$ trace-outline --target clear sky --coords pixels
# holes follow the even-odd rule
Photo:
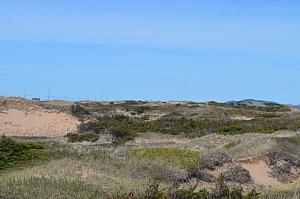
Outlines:
[[[182,100],[205,101],[210,100],[223,101],[250,98],[270,100],[285,103],[300,104],[300,0],[148,0],[25,0],[2,0],[0,4],[0,95],[15,95],[46,98],[49,90],[50,97],[73,100],[87,99],[109,100],[130,99],[153,100]]]

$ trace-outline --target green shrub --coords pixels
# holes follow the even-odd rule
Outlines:
[[[231,187],[225,182],[225,178],[223,174],[222,174],[216,179],[215,186],[211,192],[211,197],[209,198],[224,199],[258,199],[259,195],[260,194],[253,189],[251,192],[245,194],[245,193],[242,187],[238,186],[235,186]]]
[[[9,169],[7,168],[12,168],[24,165],[27,162],[39,159],[44,158],[46,155],[43,144],[35,142],[17,142],[10,138],[5,137],[3,136],[0,140],[0,170]]]
[[[121,130],[131,135],[130,140],[138,133],[155,132],[174,135],[183,134],[187,136],[202,136],[210,133],[229,134],[252,133],[272,133],[281,130],[290,130],[294,131],[300,129],[300,118],[291,118],[287,116],[278,118],[279,117],[259,117],[253,120],[247,121],[224,119],[207,119],[199,118],[191,119],[183,117],[169,117],[165,118],[163,117],[156,120],[145,120],[145,118],[131,118],[121,115],[114,116],[107,116],[99,117],[94,126],[94,133],[111,133]]]
[[[116,129],[111,132],[114,137],[113,144],[114,144],[118,145],[123,144],[128,141],[133,140],[136,136],[137,138],[137,133],[134,132],[126,129],[119,128],[117,129]]]

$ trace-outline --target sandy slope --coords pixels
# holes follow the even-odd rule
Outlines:
[[[60,112],[52,110],[51,111],[41,108],[36,109],[28,111],[29,110],[12,109],[2,110],[0,112],[0,135],[4,134],[10,136],[32,136],[53,137],[57,137],[66,135],[67,133],[76,131],[79,121],[74,117],[65,113]]]
[[[242,166],[249,171],[255,183],[260,185],[269,186],[281,185],[282,184],[273,177],[270,175],[271,171],[267,164],[266,164],[264,160],[259,160],[255,162],[253,162],[243,163]]]

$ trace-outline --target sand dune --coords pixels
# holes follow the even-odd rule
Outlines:
[[[1,110],[0,115],[0,134],[2,135],[4,134],[10,136],[30,136],[53,137],[60,137],[66,135],[67,133],[76,131],[77,127],[79,123],[78,119],[66,113],[56,111],[52,110],[51,111],[40,108],[31,111],[15,109]]]

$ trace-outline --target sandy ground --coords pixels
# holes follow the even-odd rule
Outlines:
[[[257,160],[259,161],[252,162],[242,163],[242,167],[243,167],[249,171],[255,183],[260,185],[267,186],[275,186],[280,185],[282,184],[273,177],[272,177],[270,173],[271,171],[267,164],[266,164],[264,160]]]
[[[51,111],[40,108],[30,111],[16,109],[0,110],[0,135],[15,136],[19,136],[50,137],[60,137],[65,135],[68,133],[76,131],[79,121],[74,117],[65,113],[60,112],[56,111]]]

